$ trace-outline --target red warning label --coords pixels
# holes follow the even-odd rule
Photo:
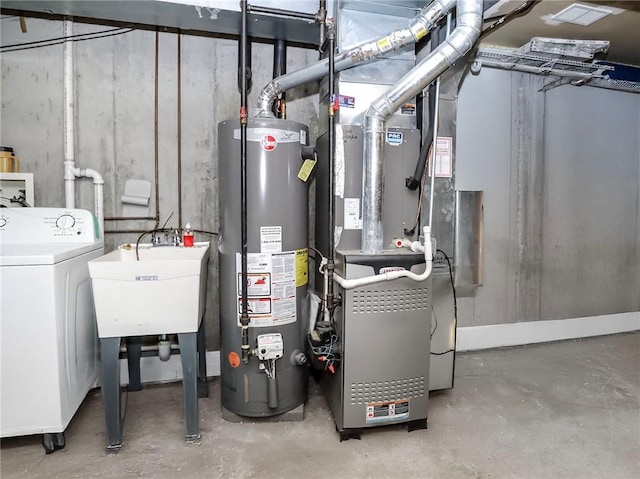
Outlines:
[[[272,151],[276,148],[277,144],[277,141],[275,137],[271,135],[264,135],[261,140],[261,144],[262,148],[266,151]]]

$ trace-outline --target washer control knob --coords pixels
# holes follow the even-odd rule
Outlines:
[[[59,216],[56,221],[56,227],[57,227],[64,230],[72,228],[75,224],[75,219],[72,215],[68,214],[64,214],[60,216]]]

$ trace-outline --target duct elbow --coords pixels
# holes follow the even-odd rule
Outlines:
[[[451,55],[447,55],[452,62],[466,55],[472,48],[480,34],[480,29],[470,25],[463,25],[456,29],[449,38],[444,41],[449,45]]]
[[[465,56],[471,49],[480,36],[481,32],[483,18],[482,7],[482,0],[458,0],[456,9],[457,13],[456,17],[458,25],[448,38],[445,39],[440,52],[449,66],[453,65],[456,61]]]
[[[425,36],[428,31],[432,30],[447,13],[450,10],[456,5],[456,0],[434,0],[421,12],[412,24],[410,28],[417,42],[418,41]]]
[[[376,102],[372,103],[365,113],[365,124],[364,122],[365,131],[369,131],[375,133],[385,132],[385,120],[389,116],[385,114],[385,106],[387,106],[386,110],[388,110],[388,102],[385,95],[384,97]],[[382,103],[382,105],[378,104]]]
[[[447,42],[463,56],[469,52],[481,34],[483,18],[482,0],[458,0],[457,7],[457,21],[458,25],[450,37]]]
[[[271,109],[274,102],[282,90],[278,82],[273,80],[265,86],[259,95],[257,103],[257,110],[256,117],[260,117],[262,118],[269,117],[269,118],[274,116]]]

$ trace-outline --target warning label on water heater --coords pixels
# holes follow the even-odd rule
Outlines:
[[[261,253],[280,253],[282,249],[282,226],[262,226],[260,229],[260,235]]]
[[[296,302],[297,261],[295,251],[290,252],[270,253],[249,253],[247,257],[247,285],[248,307],[251,327],[268,327],[291,323],[297,321]],[[242,305],[242,262],[240,253],[236,253],[237,289],[237,323],[240,327],[240,317]]]

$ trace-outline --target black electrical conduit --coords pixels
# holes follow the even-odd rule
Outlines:
[[[286,73],[286,60],[287,48],[286,41],[282,39],[277,39],[274,44],[273,74],[273,78],[276,78]],[[286,119],[286,92],[282,92],[273,104],[272,110],[276,118]]]
[[[240,87],[241,104],[240,109],[240,120],[241,190],[241,304],[241,313],[240,318],[242,343],[241,347],[242,359],[245,364],[249,362],[250,347],[249,342],[249,330],[250,318],[248,312],[248,282],[247,265],[248,250],[247,227],[247,124],[248,120],[247,103],[248,84],[247,63],[248,38],[247,29],[247,0],[241,0],[241,13],[240,60],[241,64]]]
[[[434,116],[436,99],[436,86],[434,81],[428,86],[428,111],[429,125],[419,155],[413,176],[406,178],[405,185],[408,189],[413,191],[417,189],[421,186],[424,173],[427,163],[430,149],[433,142],[433,129],[435,122]],[[432,52],[441,43],[440,38],[440,27],[435,27],[430,34],[430,44]],[[404,234],[410,237],[415,236],[417,223],[410,229],[405,229]],[[422,200],[423,191],[419,191],[419,205]]]
[[[177,37],[177,119],[177,177],[178,199],[178,227],[181,232],[183,228],[182,195],[182,86],[181,55],[182,51],[181,42],[181,32],[178,30]]]
[[[247,5],[247,10],[253,13],[257,13],[280,16],[296,19],[305,20],[309,20],[313,21],[316,20],[316,15],[314,14],[282,9],[261,6],[251,5]]]
[[[527,12],[542,0],[527,0],[506,14],[502,16],[488,27],[481,32],[480,39],[498,28],[499,28],[517,16],[521,15]],[[485,22],[491,19],[484,19]]]
[[[436,95],[435,81],[428,86],[428,116],[430,120],[429,126],[422,146],[420,152],[413,176],[406,178],[405,185],[409,190],[416,190],[421,185],[421,181],[428,159],[428,154],[433,141],[433,126],[435,122],[434,116]],[[511,11],[504,15],[497,17],[499,19],[492,24],[481,33],[481,37],[485,36],[514,18],[527,12],[539,1],[537,0],[527,0]],[[439,26],[432,30],[430,37],[431,48],[432,52],[441,42],[440,35],[441,30]],[[412,236],[415,234],[415,228],[404,230],[405,235]],[[420,191],[420,196],[424,193]],[[484,19],[485,22],[490,19]],[[433,156],[435,157],[435,150]]]

